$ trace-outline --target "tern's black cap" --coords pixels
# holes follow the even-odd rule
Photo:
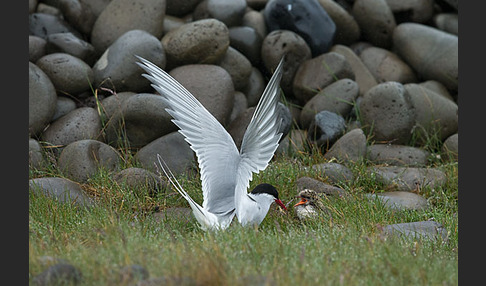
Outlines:
[[[273,196],[277,199],[279,199],[278,191],[276,189],[273,185],[265,183],[264,183],[256,186],[251,192],[253,194],[258,194],[265,193],[269,194]]]

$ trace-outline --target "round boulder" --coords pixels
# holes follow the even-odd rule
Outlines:
[[[51,120],[55,113],[57,96],[54,86],[48,76],[37,66],[29,61],[29,136],[39,135]]]

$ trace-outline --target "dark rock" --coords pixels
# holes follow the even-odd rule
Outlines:
[[[360,39],[361,33],[360,27],[354,18],[345,8],[335,1],[331,0],[318,0],[320,5],[322,6],[332,19],[336,26],[336,31],[334,40],[334,44],[338,44],[347,45],[351,44]]]
[[[324,163],[311,166],[312,169],[318,173],[319,177],[325,178],[329,183],[334,184],[348,183],[354,180],[354,176],[351,170],[345,166],[341,164],[333,162]]]
[[[420,195],[411,192],[397,191],[392,192],[387,192],[371,194],[366,194],[367,198],[379,200],[383,203],[385,207],[391,210],[424,210],[428,208],[428,203],[426,199]]]
[[[256,106],[262,95],[266,84],[262,74],[258,68],[252,67],[252,71],[249,77],[247,86],[243,89],[243,92],[246,96],[248,104],[248,107]]]
[[[131,30],[123,34],[112,43],[98,60],[93,67],[95,86],[104,86],[111,89],[115,88],[117,92],[125,91],[140,92],[146,91],[150,89],[150,82],[141,76],[144,70],[136,64],[138,60],[135,55],[145,58],[161,68],[164,69],[166,65],[166,59],[164,51],[159,39],[145,31],[141,30]]]
[[[346,195],[346,191],[340,188],[330,185],[318,180],[308,177],[300,177],[300,178],[296,180],[297,194],[301,191],[305,189],[309,189],[312,190],[317,193],[321,193],[327,195],[339,196],[343,196]]]
[[[332,46],[336,30],[336,25],[323,7],[315,0],[269,0],[265,7],[264,14],[266,23],[269,32],[276,30],[290,30],[300,35],[308,44],[312,52],[312,56],[315,57],[321,54],[328,52],[329,48]]]
[[[112,0],[75,0],[73,1],[58,1],[60,8],[65,19],[77,30],[86,35],[90,35],[92,29],[97,18],[110,2]]]
[[[73,142],[66,146],[62,151],[59,157],[58,162],[59,169],[63,171],[69,177],[78,182],[86,182],[102,168],[107,171],[113,171],[119,167],[121,155],[114,148],[106,144],[95,140],[87,139]]]
[[[207,0],[207,11],[209,15],[209,18],[213,18],[217,19],[222,22],[228,27],[236,26],[241,25],[243,15],[244,15],[247,5],[245,0],[235,0],[231,1],[223,0]]]
[[[34,192],[34,194],[39,195],[43,195],[48,196],[59,201],[63,203],[73,203],[78,206],[82,206],[87,207],[92,206],[94,202],[86,193],[81,187],[78,183],[72,181],[65,178],[55,177],[45,177],[41,178],[29,179],[29,190]]]
[[[457,162],[459,158],[458,155],[458,133],[456,133],[450,136],[445,140],[441,149],[442,155],[443,158],[447,160],[455,161]]]
[[[34,63],[40,58],[46,54],[46,46],[47,42],[46,40],[42,38],[37,36],[29,35],[29,61],[33,63]]]
[[[326,147],[330,146],[344,133],[346,126],[345,120],[342,116],[335,113],[324,110],[316,114],[308,129],[309,130],[308,139],[312,142],[321,147]]]
[[[32,136],[39,135],[51,120],[55,113],[57,97],[55,88],[48,76],[36,65],[30,62],[29,63],[29,135]]]
[[[391,10],[397,23],[408,22],[423,23],[427,23],[431,19],[434,14],[434,5],[436,1],[432,0],[413,1],[393,0],[386,0],[387,4]]]
[[[340,162],[356,162],[366,157],[367,147],[366,143],[367,143],[366,137],[363,132],[359,127],[348,132],[339,138],[332,146],[324,155],[324,158],[329,159],[335,158]]]
[[[62,96],[58,96],[56,103],[56,108],[55,113],[52,118],[52,122],[63,116],[69,113],[75,109],[76,109],[76,105],[75,101],[68,97]]]
[[[64,53],[69,54],[80,59],[86,63],[90,66],[94,63],[96,55],[94,47],[89,43],[75,36],[71,33],[55,33],[47,36],[46,53]]]
[[[225,54],[222,58],[218,63],[218,65],[225,69],[230,75],[232,79],[235,90],[243,90],[248,83],[249,78],[252,71],[252,65],[248,59],[241,53],[237,50],[230,46],[227,50]]]
[[[417,82],[417,78],[414,72],[409,65],[402,60],[396,54],[384,49],[376,47],[369,47],[363,51],[360,55],[362,61],[373,75],[375,79],[379,82],[395,81],[404,84]]]
[[[166,0],[149,0],[142,2],[135,0],[113,0],[107,5],[99,15],[96,20],[91,31],[91,43],[99,54],[103,52],[122,35],[131,30],[142,30],[152,35],[158,39],[162,38],[164,15],[165,17]]]
[[[229,27],[230,46],[242,53],[254,66],[259,66],[261,62],[261,49],[263,38],[258,34],[254,28],[245,26]]]
[[[169,183],[162,180],[159,176],[152,172],[148,170],[141,168],[131,167],[118,172],[113,175],[113,179],[116,183],[120,185],[124,185],[130,188],[140,196],[153,195],[164,190],[168,188]],[[143,192],[145,189],[148,193]]]
[[[182,16],[186,15],[194,10],[201,0],[187,0],[183,1],[177,0],[166,0],[166,13],[167,15],[178,16]]]
[[[40,169],[45,166],[46,162],[46,161],[43,154],[42,148],[38,141],[34,139],[30,138],[29,139],[29,169]]]
[[[397,82],[386,82],[375,86],[366,93],[359,104],[359,108],[361,116],[361,122],[366,133],[372,132],[374,141],[386,141],[395,144],[407,144],[411,136],[411,132],[415,122],[415,109],[411,97],[406,91],[403,85]]]
[[[68,263],[59,263],[50,267],[41,273],[32,278],[32,285],[39,285],[37,286],[46,285],[79,285],[82,281],[82,274],[77,268],[72,265]]]
[[[447,231],[441,224],[434,221],[420,221],[418,222],[402,223],[389,225],[385,226],[383,230],[383,234],[390,236],[407,237],[407,238],[418,239],[447,240],[448,238]]]
[[[41,38],[46,39],[48,35],[56,33],[72,33],[78,37],[82,39],[82,35],[74,29],[65,21],[59,17],[43,13],[33,13],[29,15],[29,34],[32,35],[37,36]]]
[[[411,166],[420,167],[424,166],[428,164],[428,160],[431,154],[425,150],[413,147],[401,145],[387,144],[374,144],[368,147],[368,159],[372,162],[378,165],[381,164],[386,164],[398,166]]]

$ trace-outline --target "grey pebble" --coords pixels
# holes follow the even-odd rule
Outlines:
[[[447,160],[449,160],[457,162],[459,158],[458,156],[459,152],[458,139],[458,133],[456,133],[450,136],[445,140],[441,149],[441,151],[443,154],[442,156]]]
[[[248,104],[248,107],[255,106],[256,106],[262,95],[265,87],[266,87],[266,83],[262,74],[258,68],[252,66],[252,70],[249,77],[247,86],[241,91],[246,95]]]
[[[46,161],[44,157],[42,148],[39,142],[33,138],[29,138],[29,169],[39,169],[43,168],[46,164]]]
[[[441,30],[452,34],[457,35],[459,34],[458,19],[458,15],[454,13],[442,13],[435,16],[434,15],[433,21],[436,27]]]
[[[77,37],[72,33],[55,33],[47,36],[46,53],[66,53],[71,55],[80,59],[86,63],[91,67],[95,61],[96,56],[94,47],[89,43]]]
[[[51,123],[47,129],[42,133],[42,140],[48,142],[53,145],[58,145],[65,146],[76,141],[87,139],[96,139],[101,134],[102,124],[98,112],[94,108],[88,107],[83,107],[75,109]]]
[[[29,15],[29,34],[40,37],[46,39],[48,35],[56,33],[68,33],[70,32],[77,36],[81,38],[83,36],[66,22],[66,21],[59,17],[53,15],[42,13],[33,13]]]
[[[430,188],[432,189],[444,186],[447,180],[447,178],[444,172],[438,169],[434,168],[408,167],[395,166],[370,166],[367,170],[376,177],[377,182],[384,184],[387,190],[400,191],[412,191],[423,188]]]
[[[230,46],[234,48],[240,52],[249,60],[252,65],[257,66],[261,63],[261,48],[263,39],[257,32],[254,28],[245,26],[237,26],[229,28]]]
[[[31,62],[29,62],[29,135],[34,136],[39,135],[51,120],[55,113],[57,97],[55,88],[48,76],[38,66]]]
[[[168,188],[170,184],[166,181],[163,181],[158,175],[148,170],[141,168],[135,167],[131,167],[122,170],[112,175],[113,180],[120,185],[124,185],[130,188],[136,195],[143,196],[150,195],[152,196]]]
[[[397,54],[415,70],[419,76],[426,80],[437,80],[446,86],[449,90],[454,92],[458,90],[458,37],[452,34],[444,32],[435,28],[421,24],[413,23],[401,23],[393,32],[393,44]]]
[[[51,53],[53,54],[48,54],[40,58],[36,63],[37,66],[43,70],[50,79],[58,92],[74,96],[90,89],[90,85],[93,84],[94,78],[93,71],[89,65],[80,59],[69,54],[63,53]]]
[[[171,171],[176,175],[190,171],[196,165],[195,155],[189,144],[185,140],[183,135],[178,132],[172,132],[153,141],[146,145],[136,152],[134,159],[141,164],[142,167],[153,172],[158,173],[158,169],[161,173],[163,171],[158,167],[157,154],[159,154],[166,163]]]
[[[223,0],[207,0],[207,11],[209,15],[209,18],[214,18],[219,20],[229,27],[241,25],[243,16],[246,10],[247,6],[246,0],[235,0],[231,1]]]
[[[354,177],[353,173],[349,168],[342,164],[334,162],[328,162],[310,166],[312,170],[316,171],[319,176],[325,178],[328,183],[336,185],[342,183],[348,183],[353,181]]]
[[[93,175],[98,173],[101,168],[107,171],[115,171],[120,165],[121,154],[111,146],[99,141],[90,139],[85,139],[71,143],[64,148],[59,156],[58,161],[59,169],[63,171],[68,177],[78,182],[83,183],[87,182]]]
[[[186,15],[195,9],[195,7],[202,1],[200,0],[187,0],[183,1],[177,0],[166,0],[166,14],[169,15],[180,17]]]
[[[147,0],[143,2],[135,0],[113,0],[106,6],[96,19],[90,34],[91,43],[95,48],[98,53],[102,53],[114,42],[122,35],[131,30],[143,30],[159,39],[162,37],[165,12],[166,0]]]
[[[143,70],[135,63],[139,60],[134,56],[136,55],[146,59],[163,69],[166,67],[166,59],[163,47],[159,39],[147,32],[142,30],[131,30],[123,34],[112,43],[94,65],[93,68],[95,86],[104,86],[111,89],[115,89],[118,92],[126,91],[139,92],[150,90],[150,82],[142,76]]]
[[[365,194],[367,198],[379,200],[383,203],[385,207],[391,210],[426,210],[429,206],[427,200],[422,196],[411,192],[401,191],[395,191],[391,192],[386,192],[371,194]]]
[[[359,104],[359,109],[361,116],[361,122],[366,133],[372,132],[374,141],[386,141],[395,144],[407,144],[410,138],[412,129],[415,123],[415,109],[411,97],[406,90],[403,85],[397,82],[386,82],[377,85],[369,90],[362,98]]]
[[[52,118],[52,122],[63,116],[76,109],[76,105],[75,101],[68,97],[62,96],[58,96],[56,104],[56,108],[55,113]]]
[[[336,32],[333,43],[335,44],[347,45],[351,44],[355,42],[360,38],[361,34],[361,30],[358,24],[355,19],[345,8],[335,1],[331,0],[319,0],[319,4],[324,8],[334,22],[336,26]]]
[[[410,66],[394,53],[385,49],[377,47],[369,47],[363,51],[360,55],[362,61],[373,75],[375,79],[379,82],[395,81],[403,84],[408,83],[413,83],[418,81],[415,73]]]
[[[339,138],[336,141],[331,147],[324,155],[324,158],[329,160],[335,158],[339,162],[357,162],[361,160],[366,157],[367,147],[367,141],[362,129],[357,128],[349,131]]]
[[[29,189],[36,194],[41,195],[48,196],[59,201],[63,203],[72,203],[78,206],[89,207],[94,204],[93,198],[92,200],[81,187],[78,183],[65,178],[57,177],[44,177],[42,178],[35,178],[29,180]]]
[[[66,21],[70,23],[75,29],[86,35],[90,35],[95,22],[100,14],[104,10],[111,0],[77,0],[73,1],[59,1],[60,8]]]
[[[234,48],[230,46],[227,50],[225,54],[222,58],[217,64],[226,70],[230,75],[232,79],[235,90],[241,91],[247,86],[252,69],[252,65],[250,61],[240,52]]]
[[[415,147],[402,145],[390,144],[374,144],[367,147],[368,153],[367,159],[374,163],[378,165],[383,164],[387,164],[397,166],[407,166],[422,167],[427,165],[429,158],[431,154],[426,150]]]
[[[33,63],[34,63],[40,58],[46,54],[46,47],[47,41],[44,39],[40,37],[32,35],[29,35],[29,61]]]
[[[314,191],[317,193],[321,193],[327,195],[339,196],[343,196],[346,195],[346,191],[338,187],[333,186],[325,183],[319,180],[311,178],[312,177],[301,177],[297,179],[295,183],[297,188],[296,195],[301,191],[305,189],[309,189]]]
[[[261,38],[262,40],[267,34],[267,29],[264,18],[263,13],[259,12],[259,11],[247,9],[247,11],[244,15],[242,21],[242,26],[252,27]],[[250,1],[247,1],[247,5],[248,3]]]
[[[309,127],[308,139],[312,142],[321,147],[326,148],[330,146],[344,133],[346,126],[346,122],[342,116],[332,112],[325,110],[315,114],[314,118]]]
[[[246,97],[244,93],[237,91],[236,91],[234,95],[234,103],[232,111],[230,117],[230,122],[232,121],[248,108],[247,98]]]
[[[407,237],[407,238],[416,239],[447,240],[448,236],[447,232],[444,227],[440,223],[433,221],[418,221],[420,222],[399,223],[385,226],[382,233],[388,236]]]

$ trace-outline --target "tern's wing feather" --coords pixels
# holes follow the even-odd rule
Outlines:
[[[179,132],[185,136],[185,140],[189,143],[192,149],[196,153],[200,169],[204,202],[201,206],[208,211],[217,214],[226,214],[235,208],[234,203],[234,192],[236,184],[236,171],[239,160],[239,154],[233,139],[225,129],[215,118],[189,91],[167,73],[147,60],[137,56],[141,63],[136,63],[149,74],[142,75],[152,82],[152,86],[161,94],[169,107],[166,111],[175,119],[171,120],[180,128]]]
[[[279,99],[279,84],[282,77],[282,68],[284,59],[282,58],[264,91],[262,96],[256,108],[252,118],[243,137],[240,153],[241,158],[238,170],[238,185],[235,191],[240,192],[246,191],[252,178],[252,173],[256,173],[265,169],[272,158],[277,147],[282,134],[278,132],[281,122],[278,118],[277,106]]]

